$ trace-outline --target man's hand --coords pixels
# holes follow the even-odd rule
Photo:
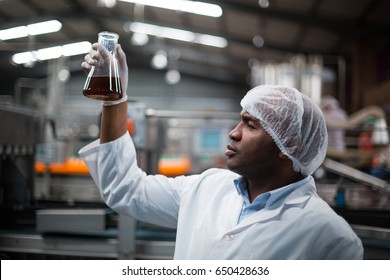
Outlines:
[[[110,54],[102,45],[98,43],[94,43],[91,47],[91,49],[89,53],[84,56],[84,61],[81,65],[84,71],[87,75],[91,70],[92,66],[94,66],[101,60],[105,61]],[[127,93],[128,81],[128,68],[127,64],[126,55],[121,48],[120,44],[117,44],[115,52],[116,52],[116,56],[118,63],[118,69],[120,77],[122,91],[124,95]]]
[[[124,96],[127,92],[128,84],[128,67],[126,57],[126,55],[122,49],[120,44],[117,44],[116,49],[116,55],[118,62],[119,73],[121,82],[122,89]]]

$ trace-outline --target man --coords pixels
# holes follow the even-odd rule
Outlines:
[[[118,212],[136,219],[166,227],[178,228],[174,259],[362,259],[363,251],[361,242],[345,221],[340,217],[317,195],[314,180],[311,175],[321,164],[325,156],[327,145],[326,125],[320,110],[309,98],[292,88],[277,86],[260,86],[250,90],[242,100],[241,122],[228,134],[231,140],[225,152],[228,170],[214,168],[197,175],[170,178],[160,175],[148,175],[138,168],[135,149],[126,127],[127,111],[126,97],[120,101],[103,104],[100,138],[80,150],[80,155],[86,163],[95,182],[108,206]],[[82,65],[87,73],[105,49],[95,43]],[[123,89],[127,91],[127,68],[125,55],[119,45],[117,50]]]
[[[333,97],[334,96],[326,95],[321,98],[320,105],[326,121],[330,121],[334,123],[338,123],[338,124],[347,122],[348,116],[346,112],[340,106],[338,100]],[[345,129],[341,127],[336,128],[331,126],[327,124],[328,136],[328,151],[332,150],[339,153],[344,153],[346,149],[345,134]]]

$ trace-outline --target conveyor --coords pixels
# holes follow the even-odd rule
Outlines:
[[[346,202],[344,207],[338,207],[333,203],[334,210],[348,222],[362,241],[364,248],[364,259],[390,259],[390,205],[387,204],[390,202],[390,184],[386,181],[334,160],[326,158],[322,166],[327,170],[351,181],[342,180],[332,185],[324,186],[333,188],[333,196],[342,189],[346,194],[345,196]],[[319,194],[321,191],[321,184],[319,184]]]
[[[45,209],[37,212],[37,229],[0,230],[0,251],[3,257],[16,258],[37,258],[33,255],[43,258],[57,258],[104,259],[173,259],[176,232],[174,229],[167,229],[143,224],[131,218],[119,215],[116,227],[107,227],[105,220],[109,211],[102,209]]]
[[[383,180],[344,164],[328,158],[324,160],[323,166],[324,168],[339,175],[344,177],[369,186],[375,189],[386,192],[390,192],[390,184]]]

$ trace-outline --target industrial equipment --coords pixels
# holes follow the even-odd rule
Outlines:
[[[0,182],[1,206],[0,253],[2,258],[31,258],[56,259],[60,258],[81,259],[168,259],[173,257],[175,230],[161,228],[141,223],[130,218],[119,215],[108,208],[101,199],[98,191],[84,163],[78,158],[70,157],[70,149],[94,140],[82,135],[88,135],[82,130],[98,123],[84,124],[85,120],[90,121],[90,117],[79,121],[78,135],[70,137],[58,137],[59,120],[50,120],[43,114],[18,106],[0,106],[0,116],[2,120],[0,127],[2,133],[0,137]],[[129,130],[140,153],[140,164],[146,167],[146,154],[154,154],[156,149],[145,147],[145,107],[138,104],[129,104]],[[52,131],[47,134],[47,129]]]
[[[48,126],[56,129],[56,121],[49,121],[36,112],[7,106],[0,106],[1,127],[2,133],[0,139],[1,163],[0,167],[1,211],[0,253],[3,258],[86,259],[169,259],[173,257],[176,233],[174,229],[162,228],[121,216],[109,209],[102,201],[85,165],[80,159],[67,156],[69,147],[77,147],[93,140],[81,135],[86,135],[84,129],[94,125],[98,126],[98,122],[85,124],[80,120],[78,135],[64,139],[73,143],[54,145],[45,139],[45,132]],[[171,176],[198,173],[210,167],[224,167],[224,159],[221,155],[228,141],[228,132],[239,122],[239,113],[229,112],[213,112],[169,111],[148,109],[143,104],[130,102],[128,106],[128,128],[136,147],[139,166],[150,174],[162,173]],[[317,176],[318,193],[342,216],[346,219],[361,238],[366,249],[365,258],[389,258],[390,246],[390,194],[388,181],[374,176],[329,156],[322,166],[323,176]],[[48,156],[48,151],[54,147],[62,151],[53,153],[66,156]],[[42,154],[41,148],[48,149]]]

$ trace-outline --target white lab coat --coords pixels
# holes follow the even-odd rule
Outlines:
[[[361,241],[346,222],[333,211],[317,194],[313,178],[306,184],[294,191],[283,200],[275,202],[237,224],[238,218],[244,201],[235,188],[233,180],[240,176],[230,171],[221,169],[210,169],[199,175],[185,176],[170,178],[160,175],[147,175],[137,167],[135,148],[129,135],[126,134],[117,140],[100,145],[98,140],[81,149],[79,153],[87,165],[91,175],[107,205],[119,213],[131,216],[138,220],[163,226],[177,228],[174,259],[362,259],[363,253]]]

